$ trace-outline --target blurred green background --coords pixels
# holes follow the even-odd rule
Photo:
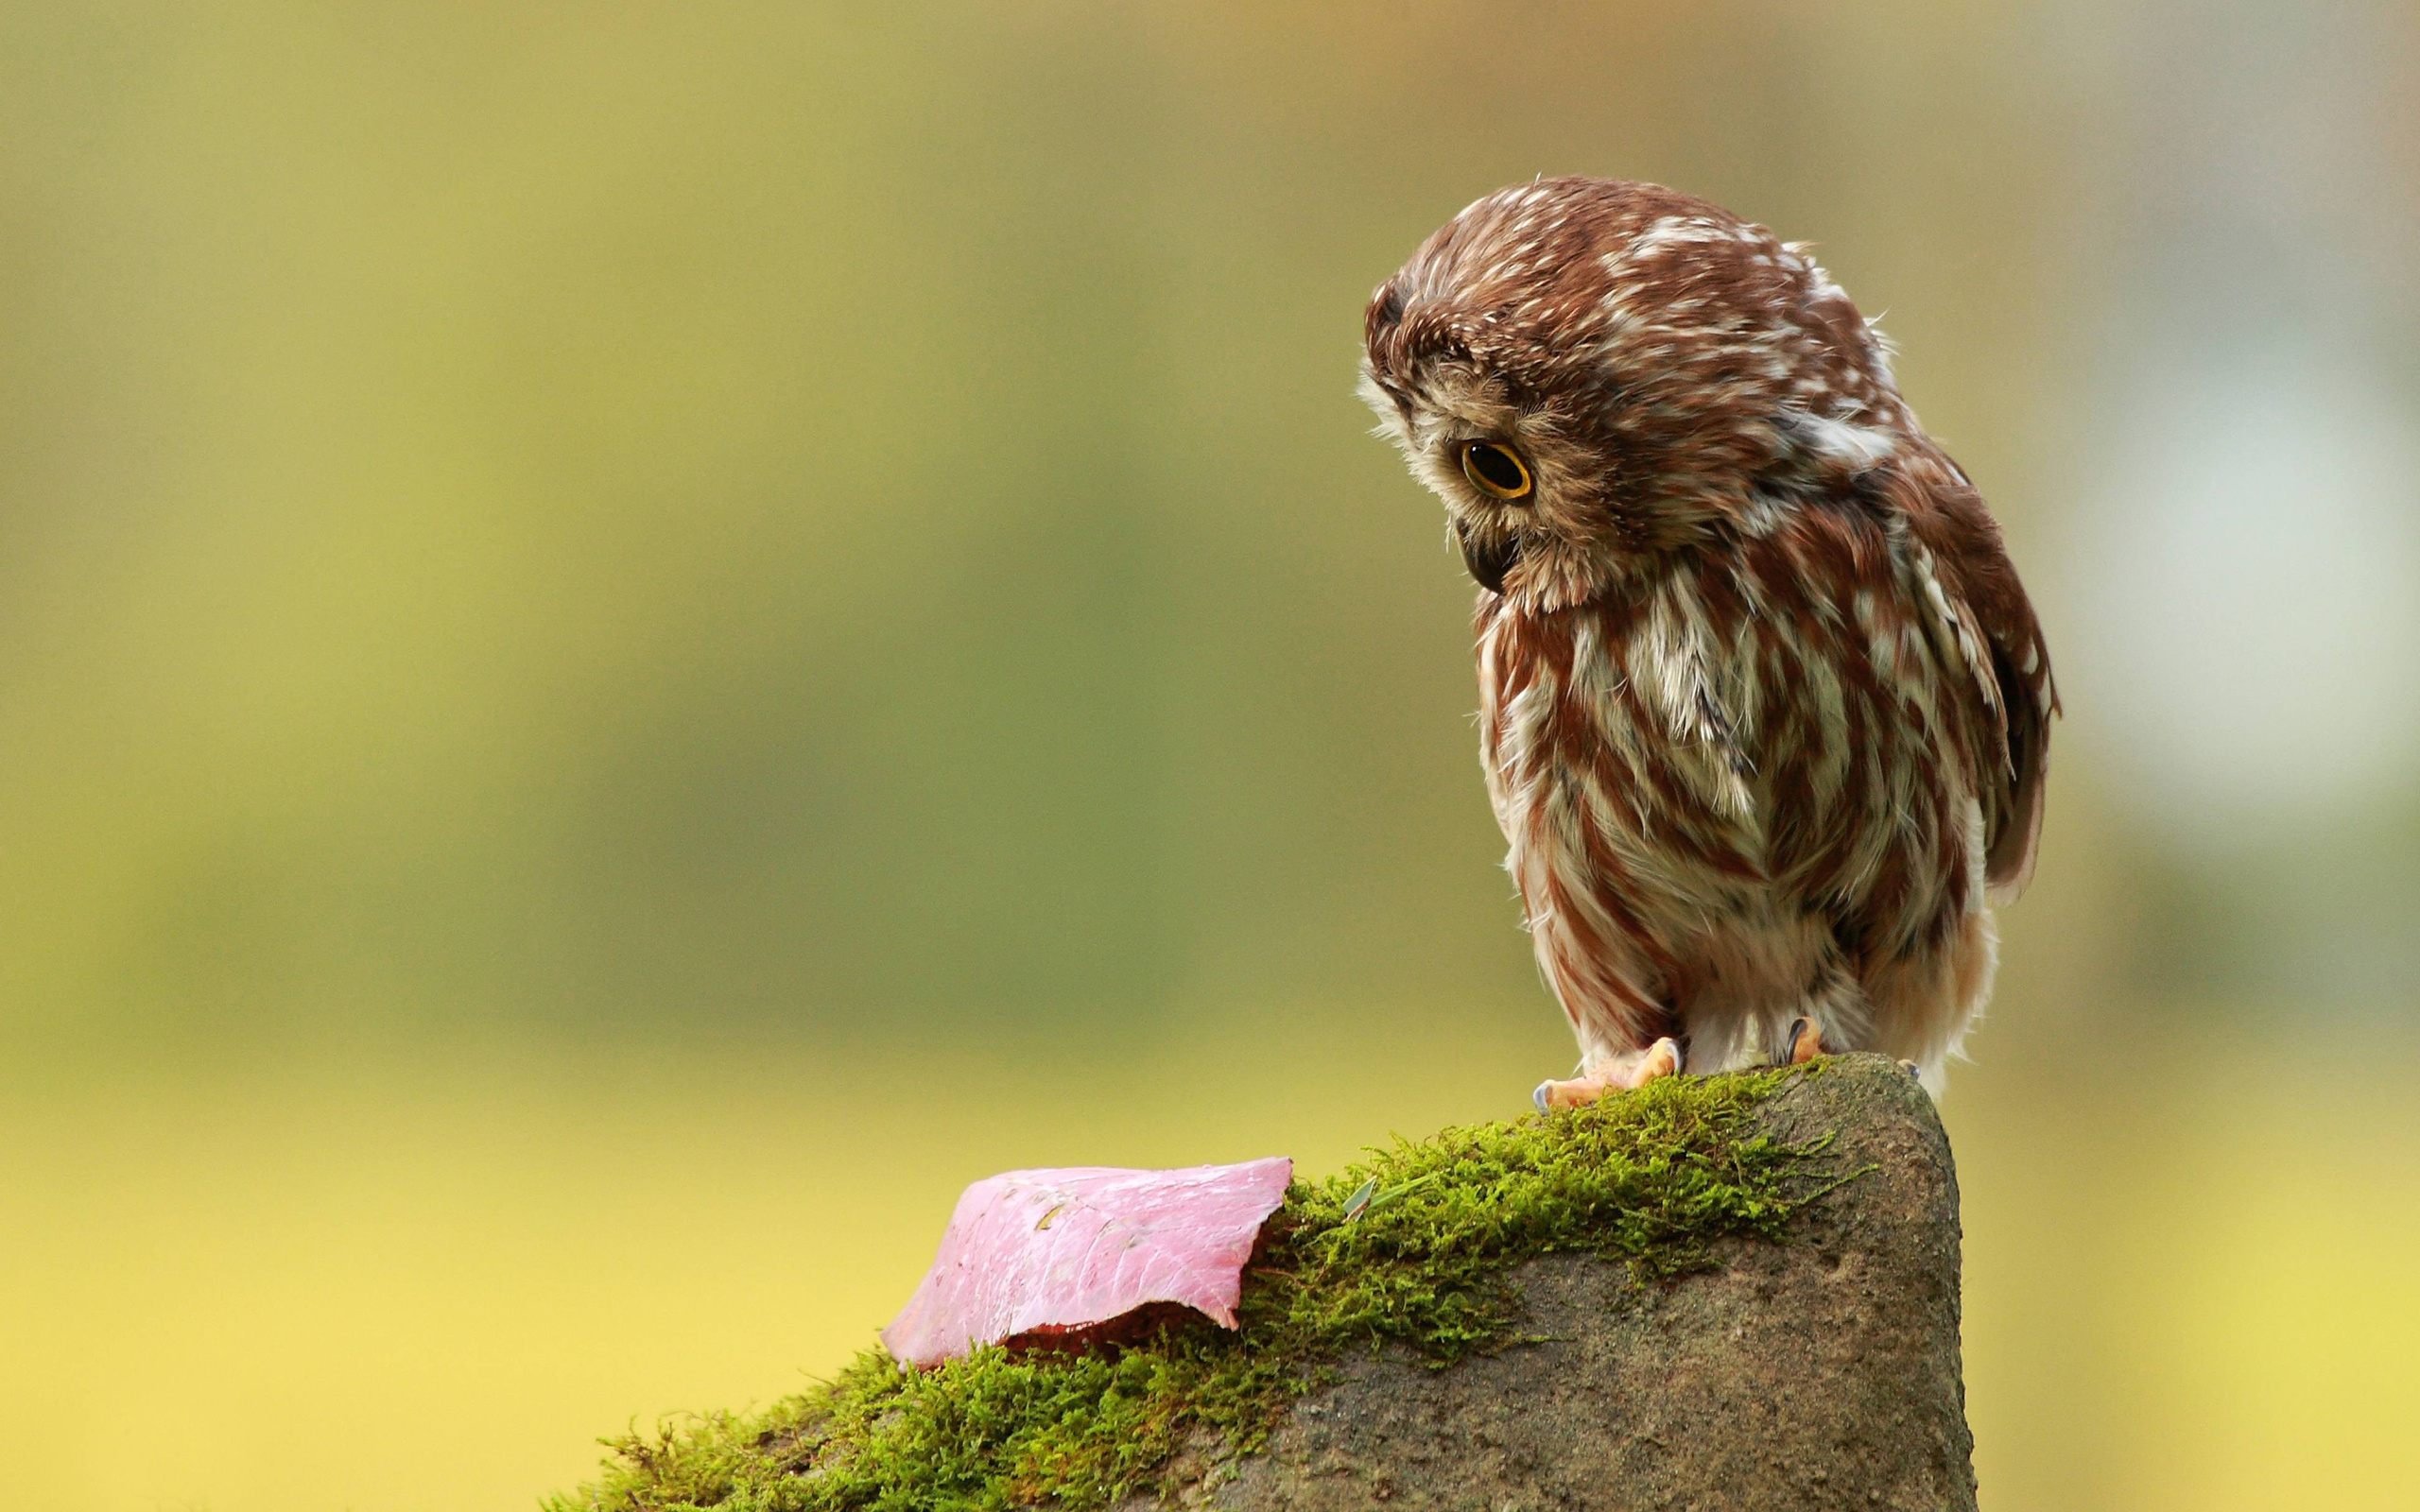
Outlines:
[[[1465,582],[1441,524],[1351,393],[1362,301],[1433,227],[1479,193],[1544,170],[1668,180],[1803,237],[1904,346],[1905,388],[1994,500],[2047,622],[2067,696],[2040,876],[2006,926],[2001,992],[1946,1103],[1966,1189],[1969,1394],[1985,1499],[1996,1507],[2389,1507],[2420,1477],[2420,1124],[2412,1117],[2420,851],[2420,22],[2410,6],[1876,5],[145,6],[43,1],[0,10],[0,1420],[9,1503],[60,1509],[515,1508],[586,1473],[596,1435],[672,1409],[761,1402],[847,1358],[912,1288],[960,1183],[1011,1164],[1297,1158],[1319,1172],[1390,1133],[1513,1113],[1571,1047],[1530,965],[1476,769]]]

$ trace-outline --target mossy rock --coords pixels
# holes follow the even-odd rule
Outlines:
[[[1067,1351],[1011,1354],[994,1348],[929,1372],[905,1373],[876,1349],[821,1388],[752,1415],[710,1415],[621,1440],[600,1481],[549,1503],[554,1512],[829,1512],[1184,1506],[1314,1512],[1383,1506],[1513,1512],[1565,1508],[1802,1507],[1973,1508],[1974,1489],[1959,1366],[1957,1196],[1947,1143],[1927,1094],[1892,1061],[1854,1055],[1790,1071],[1667,1081],[1576,1112],[1461,1129],[1389,1150],[1332,1179],[1294,1187],[1255,1254],[1234,1334],[1189,1316],[1153,1317],[1126,1338]]]

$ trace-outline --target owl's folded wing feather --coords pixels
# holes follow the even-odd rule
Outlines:
[[[1968,666],[2000,747],[1998,769],[1985,774],[1985,875],[1995,902],[2008,901],[2022,891],[2031,876],[2043,814],[2050,723],[2060,707],[2046,640],[1992,517],[1971,484],[1955,465],[1936,453],[1897,465],[1880,491],[1885,509],[1904,522],[1915,547],[1912,565],[1960,659]]]

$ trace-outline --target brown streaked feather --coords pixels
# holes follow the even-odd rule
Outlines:
[[[1983,654],[1972,667],[1982,697],[1996,714],[2004,762],[1995,787],[1996,801],[1986,843],[1986,875],[1996,902],[2012,899],[2023,891],[2033,870],[2044,810],[2050,722],[2061,710],[2046,639],[1994,520],[1963,472],[1928,444],[1901,467],[1883,491],[1889,507],[1902,512],[1937,564],[1945,593]]]

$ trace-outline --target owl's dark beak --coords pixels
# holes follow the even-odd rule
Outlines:
[[[1509,536],[1497,541],[1488,542],[1476,539],[1470,526],[1464,522],[1455,521],[1454,532],[1467,569],[1474,580],[1491,593],[1501,594],[1505,578],[1519,558],[1518,540]]]

